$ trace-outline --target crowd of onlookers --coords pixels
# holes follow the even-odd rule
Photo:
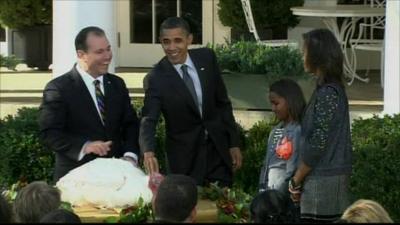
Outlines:
[[[75,213],[61,207],[61,202],[60,193],[58,189],[42,181],[37,181],[31,183],[23,188],[17,195],[15,201],[11,204],[0,194],[0,223],[10,223],[14,222],[23,223],[81,223],[80,219]],[[155,219],[157,223],[181,222],[187,222],[191,223],[196,222],[196,207],[198,199],[198,193],[195,180],[185,175],[172,174],[165,177],[158,186],[152,203]],[[300,221],[298,206],[289,203],[282,193],[276,190],[267,190],[256,195],[250,205],[251,222],[258,223],[299,223]],[[393,222],[386,210],[378,203],[372,200],[359,199],[347,208],[341,217],[336,223],[393,223]]]
[[[251,203],[250,207],[251,221],[257,223],[301,223],[299,210],[286,200],[279,191],[275,190],[266,190],[268,191],[262,192],[255,197]],[[346,209],[339,219],[333,223],[393,223],[393,221],[386,210],[378,202],[371,200],[361,199],[356,201]]]
[[[9,223],[13,222],[22,223],[81,223],[80,218],[74,213],[68,210],[61,208],[61,195],[58,189],[50,185],[43,181],[35,181],[22,188],[18,193],[13,203],[11,204],[0,194],[0,223]]]

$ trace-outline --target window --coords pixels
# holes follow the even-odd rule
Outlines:
[[[190,26],[194,37],[193,44],[202,44],[202,0],[130,0],[130,7],[131,16],[130,23],[130,43],[159,43],[158,36],[159,38],[159,28],[161,24],[167,17],[176,16],[180,16],[186,19]]]

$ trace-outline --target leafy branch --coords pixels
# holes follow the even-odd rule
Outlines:
[[[244,223],[249,222],[249,207],[251,200],[251,196],[239,189],[232,189],[225,187],[223,188],[219,187],[217,183],[212,183],[209,187],[205,187],[200,190],[200,198],[204,199],[208,199],[215,202],[218,210],[218,222],[225,223]]]
[[[127,207],[121,210],[121,211],[118,217],[112,216],[113,217],[108,217],[103,221],[106,223],[144,223],[148,221],[149,219],[154,221],[154,217],[152,211],[151,203],[144,203],[144,201],[142,197],[140,197],[138,201],[137,205]]]

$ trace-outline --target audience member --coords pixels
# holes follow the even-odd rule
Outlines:
[[[16,220],[16,222],[27,223],[38,223],[43,216],[59,207],[61,203],[61,199],[59,190],[43,181],[36,181],[29,184],[20,191],[17,195],[14,204],[14,209]]]
[[[360,199],[355,202],[350,206],[346,209],[341,218],[340,222],[355,223],[393,223],[393,221],[390,217],[386,210],[378,203],[372,200]]]
[[[4,197],[4,196],[0,194],[0,223],[9,223],[13,222],[12,219],[12,213],[11,206]]]
[[[293,208],[292,204],[290,204],[290,199],[286,198],[284,194],[277,190],[270,189],[263,192],[260,192],[252,201],[250,205],[250,214],[252,222],[257,223],[290,223],[299,222],[299,215],[295,214],[296,212]]]
[[[188,176],[184,175],[176,174],[171,174],[166,176],[160,184],[158,188],[157,194],[153,205],[155,217],[157,222],[195,222],[197,199],[197,190],[196,181],[192,178]]]
[[[40,223],[81,223],[81,221],[79,217],[74,213],[68,210],[59,208],[61,209],[57,209],[50,212],[41,218]]]

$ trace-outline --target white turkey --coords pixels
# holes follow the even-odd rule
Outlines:
[[[149,176],[145,175],[143,171],[135,167],[129,162],[125,160],[113,158],[98,158],[70,171],[55,184],[60,189],[62,201],[68,202],[75,206],[85,206],[87,205],[102,208],[121,208],[134,205],[138,202],[139,197],[142,197],[145,203],[151,202],[152,193],[148,186]]]

